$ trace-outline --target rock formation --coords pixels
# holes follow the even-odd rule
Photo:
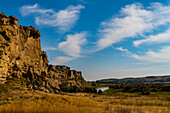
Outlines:
[[[83,85],[85,82],[81,74],[81,72],[78,72],[74,70],[70,70],[70,68],[66,66],[59,66],[49,65],[46,53],[41,50],[40,36],[41,36],[39,31],[37,30],[32,26],[28,27],[18,25],[18,20],[16,17],[12,16],[7,17],[4,13],[0,13],[0,83],[4,83],[5,82],[7,78],[15,77],[21,79],[21,81],[24,81],[25,85],[28,87],[49,92],[56,92],[60,89],[59,85],[63,82],[67,82],[67,84],[72,85],[76,84],[77,85]]]

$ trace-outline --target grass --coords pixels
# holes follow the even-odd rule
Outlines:
[[[13,84],[17,82],[17,80],[12,80],[3,86],[2,84],[0,87],[0,113],[170,113],[170,92],[151,92],[150,95],[141,95],[140,93],[136,92],[137,93],[122,92],[123,89],[109,89],[105,91],[101,94],[93,93],[69,93],[55,94],[45,93],[40,91],[30,90],[21,85],[17,86]]]
[[[114,96],[101,95],[89,93],[63,93],[62,95],[45,93],[38,91],[32,91],[24,90],[22,91],[18,91],[8,92],[8,94],[4,95],[3,104],[1,99],[0,109],[0,113],[12,113],[10,112],[17,113],[55,113],[107,113],[170,113],[170,101],[167,100],[168,96],[163,95],[158,97],[152,96],[131,96],[126,94],[118,96],[114,95]]]

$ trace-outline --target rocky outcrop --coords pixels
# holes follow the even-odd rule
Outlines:
[[[0,13],[0,83],[4,83],[5,82],[7,78],[15,77],[21,79],[26,86],[35,89],[37,89],[49,92],[56,92],[60,90],[59,84],[60,84],[64,81],[71,85],[75,84],[78,85],[83,85],[85,82],[81,74],[81,72],[78,72],[74,70],[70,70],[70,68],[66,66],[59,66],[49,65],[46,53],[41,50],[40,34],[41,33],[32,26],[28,27],[18,25],[18,20],[16,17],[12,16],[7,17],[4,13]]]

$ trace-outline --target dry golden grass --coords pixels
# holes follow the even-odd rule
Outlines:
[[[30,91],[24,91],[26,92],[21,92],[18,94],[16,93],[11,93],[14,95],[10,95],[5,97],[6,99],[1,102],[0,111],[0,113],[6,113],[10,112],[15,113],[15,112],[20,113],[68,113],[170,113],[170,101],[164,99],[164,96],[160,97],[142,96],[137,97],[121,96],[110,96],[98,95],[94,96],[94,94],[86,94],[80,93],[74,94],[69,93],[64,95],[51,94],[43,93],[38,91],[34,92]],[[15,94],[19,97],[16,98]]]

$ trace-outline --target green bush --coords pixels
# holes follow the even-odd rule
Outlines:
[[[150,95],[150,91],[142,91],[141,95]]]
[[[95,82],[93,80],[92,85],[93,86],[97,86]]]
[[[93,93],[97,93],[97,91],[95,87],[89,86],[83,87],[75,85],[71,86],[69,86],[65,83],[64,83],[60,85],[59,86],[61,90],[61,91],[66,92],[76,93],[77,92],[82,92]]]
[[[102,94],[103,92],[104,91],[100,90],[99,89],[98,94]]]

